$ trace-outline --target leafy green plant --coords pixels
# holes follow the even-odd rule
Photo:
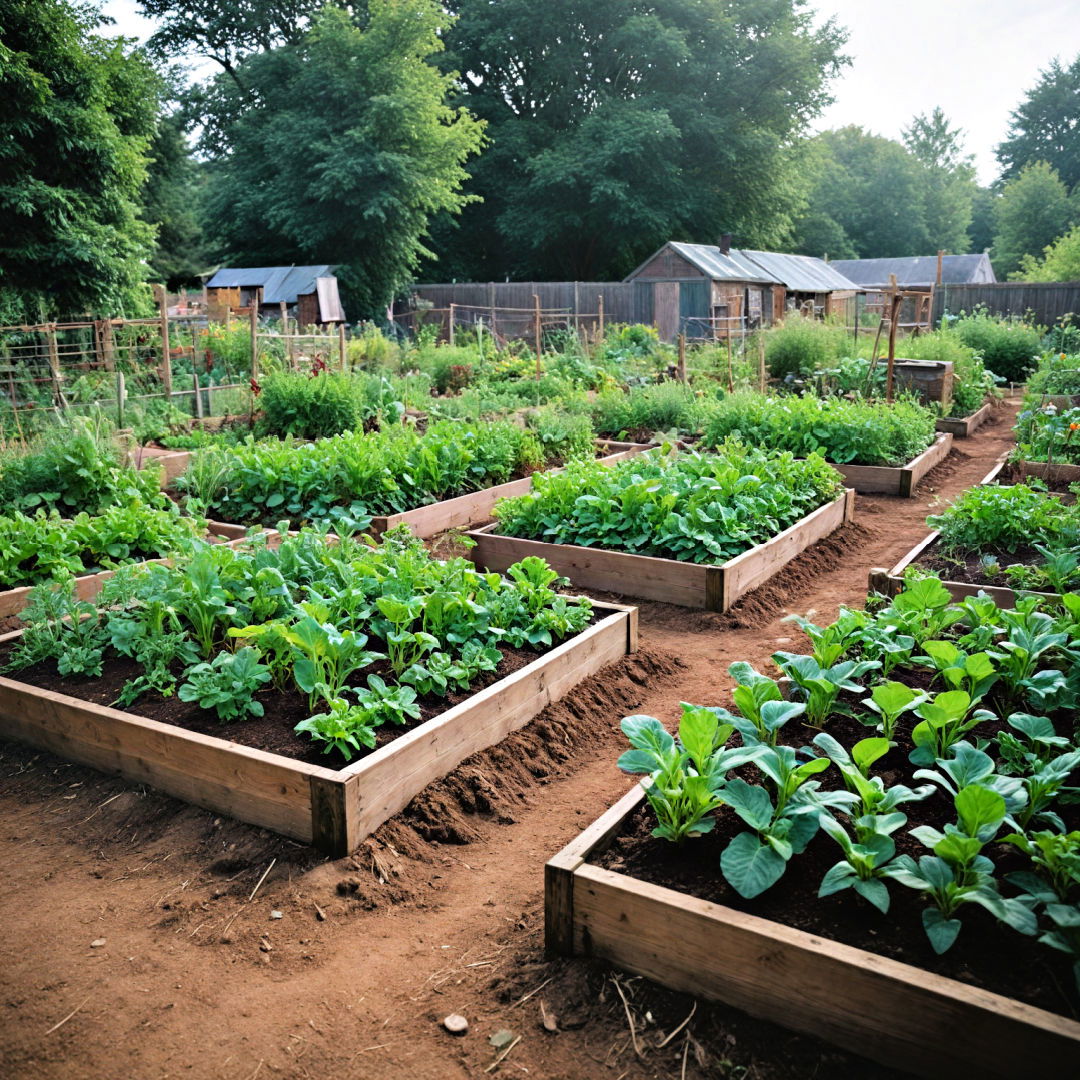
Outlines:
[[[805,699],[805,724],[821,729],[836,709],[840,691],[859,692],[864,688],[855,680],[880,667],[877,661],[846,661],[824,669],[810,656],[784,652],[773,653],[773,659],[785,674],[790,677],[797,687],[796,693]]]
[[[867,814],[855,820],[860,834],[854,839],[841,823],[831,816],[823,814],[820,819],[821,829],[841,847],[844,857],[830,868],[824,876],[817,894],[819,898],[831,895],[850,888],[884,914],[888,912],[890,904],[886,868],[896,853],[896,845],[890,834],[906,822],[904,814],[892,814],[885,818]]]
[[[864,700],[864,704],[881,717],[880,728],[885,739],[892,741],[899,718],[905,713],[919,706],[927,699],[927,695],[914,690],[903,683],[896,681],[886,681],[872,688],[870,698]]]
[[[884,737],[875,737],[859,740],[851,749],[850,754],[839,742],[826,732],[821,732],[813,739],[813,744],[824,752],[827,758],[836,765],[844,779],[845,787],[858,797],[860,815],[889,815],[899,806],[908,802],[924,800],[935,792],[932,785],[923,785],[913,789],[901,784],[893,785],[887,788],[881,778],[868,775],[870,767],[888,752],[892,744]]]
[[[265,665],[260,662],[258,650],[246,646],[235,653],[221,652],[211,662],[196,664],[187,671],[187,681],[179,687],[178,697],[185,702],[198,702],[200,708],[216,710],[219,720],[228,721],[248,716],[261,717],[264,713],[264,704],[254,699],[254,694],[266,683],[270,681],[270,674]]]
[[[912,731],[912,741],[916,748],[911,752],[910,759],[915,764],[928,765],[940,758],[946,757],[950,748],[962,739],[965,734],[985,721],[993,719],[995,714],[985,709],[974,709],[975,702],[969,694],[962,690],[950,690],[935,695],[920,703],[914,710],[920,721]]]

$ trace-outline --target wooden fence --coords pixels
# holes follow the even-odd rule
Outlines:
[[[991,313],[1002,316],[1029,317],[1037,324],[1051,326],[1065,316],[1080,316],[1080,282],[1054,283],[1004,282],[991,284],[955,285],[943,284],[935,288],[933,310],[933,322],[936,327],[945,312],[955,314],[962,310],[967,312],[984,305]]]

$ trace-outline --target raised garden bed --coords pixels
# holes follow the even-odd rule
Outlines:
[[[548,862],[545,868],[545,931],[547,948],[552,954],[594,956],[678,990],[715,1000],[901,1069],[936,1078],[963,1075],[1012,1078],[1046,1072],[1069,1075],[1080,1061],[1080,1022],[937,974],[591,864],[623,829],[645,797],[639,785]]]
[[[163,490],[169,487],[175,479],[186,471],[190,463],[192,451],[184,450],[171,450],[147,445],[131,451],[132,460],[141,468],[156,466],[161,468],[161,486]]]
[[[494,505],[501,499],[526,494],[532,487],[531,475],[491,487],[396,514],[374,516],[367,531],[378,537],[390,529],[403,524],[408,525],[413,534],[422,539],[430,538],[448,530],[467,528],[490,519]],[[598,461],[604,464],[611,464],[633,456],[648,448],[646,444],[638,444],[603,440],[598,443]]]
[[[16,616],[26,607],[30,594],[35,586],[31,585],[0,591],[0,617]],[[80,575],[75,578],[76,597],[81,600],[90,600],[99,593],[105,581],[114,575],[115,570],[103,570]],[[245,527],[230,524],[210,521],[207,526],[207,537],[216,539],[236,545],[242,542],[248,531]],[[168,558],[143,560],[149,562],[168,563]]]
[[[1020,461],[1015,464],[1014,468],[1019,478],[1032,477],[1037,477],[1046,481],[1050,484],[1066,485],[1080,482],[1080,465],[1065,463],[1059,463]]]
[[[953,434],[946,432],[937,434],[934,444],[903,467],[868,466],[844,464],[833,464],[834,468],[843,476],[846,484],[861,494],[885,494],[912,497],[917,486],[927,473],[946,459],[952,449]]]
[[[496,744],[586,678],[637,648],[636,608],[594,602],[597,619],[585,630],[497,681],[340,770],[260,750],[7,678],[0,678],[0,737],[16,740],[139,783],[145,783],[184,800],[312,844],[333,856],[348,854],[377,827],[400,810],[427,785],[444,776],[468,756]],[[0,636],[0,643],[14,641],[23,631]]]
[[[726,611],[742,596],[761,585],[804,550],[853,519],[855,493],[850,489],[771,539],[719,565],[707,565],[575,545],[553,544],[498,534],[496,523],[467,533],[476,543],[469,556],[480,567],[499,572],[527,556],[538,555],[579,587],[714,611]]]
[[[990,419],[994,410],[994,402],[988,399],[977,411],[966,417],[941,417],[936,420],[936,430],[940,433],[950,433],[955,437],[967,438],[971,436]]]

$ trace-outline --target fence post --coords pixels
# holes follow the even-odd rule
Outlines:
[[[687,382],[686,359],[686,336],[685,332],[680,332],[677,339],[678,347],[678,363],[677,374],[679,381],[685,384]]]
[[[279,310],[281,325],[281,331],[283,342],[283,349],[287,364],[290,371],[294,370],[293,343],[289,336],[287,317],[287,306],[285,301],[279,301]]]
[[[123,429],[125,425],[126,392],[125,377],[123,371],[116,371],[116,378],[117,418],[117,425],[118,429]]]
[[[763,335],[759,332],[758,337],[758,372],[759,392],[764,394],[766,387],[765,339]]]
[[[344,372],[347,366],[347,357],[346,330],[344,322],[338,322],[338,340],[339,350],[340,370]]]
[[[192,374],[194,390],[195,416],[198,420],[202,420],[204,415],[202,392],[199,381],[199,376],[197,371],[193,370]]]
[[[456,304],[451,302],[449,306],[448,327],[448,342],[450,346],[454,346],[455,342],[455,310]]]
[[[251,409],[252,417],[255,410],[255,389],[258,377],[258,315],[262,289],[257,287],[252,294],[249,314],[250,326],[251,358],[251,369],[250,373],[252,398]]]
[[[893,390],[897,320],[899,308],[901,302],[897,286],[897,280],[895,274],[890,274],[889,279],[890,297],[891,301],[890,310],[890,322],[888,342],[887,370],[886,381],[886,401],[890,404],[893,400]]]
[[[536,358],[536,380],[539,382],[541,378],[541,354],[542,342],[540,298],[538,294],[533,294],[534,308],[534,335]]]
[[[107,318],[101,321],[101,342],[104,364],[107,371],[113,371],[115,367],[113,329],[111,319]]]
[[[56,333],[56,322],[47,325],[46,332],[50,371],[53,387],[55,405],[59,408],[67,409],[67,402],[63,392],[63,377],[60,365]]]
[[[603,294],[598,295],[598,340],[602,342],[604,338],[604,301]]]
[[[172,375],[170,349],[167,302],[167,293],[164,285],[158,285],[154,287],[158,302],[162,348],[161,375],[166,403],[171,405],[172,399]]]

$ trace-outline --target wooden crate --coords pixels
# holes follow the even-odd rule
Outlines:
[[[157,789],[187,801],[312,844],[334,857],[346,854],[432,782],[446,775],[466,758],[501,741],[597,671],[637,648],[637,610],[629,606],[593,603],[600,617],[590,627],[537,659],[370,754],[340,769],[312,765],[19,682],[0,676],[0,735]],[[0,638],[9,642],[23,631],[16,631]]]
[[[965,418],[949,417],[942,417],[937,419],[935,429],[939,432],[950,433],[955,437],[967,438],[973,435],[977,429],[985,424],[993,414],[994,408],[994,401],[987,400],[976,412]]]
[[[98,572],[81,575],[75,578],[75,589],[79,600],[90,600],[97,596],[105,582],[114,575],[115,570],[103,570]],[[0,592],[0,617],[18,615],[25,608],[34,585],[15,588]],[[209,521],[207,531],[208,536],[221,538],[232,546],[242,543],[247,533],[247,528],[232,524]],[[150,563],[169,563],[169,558],[151,559],[137,565],[146,565]]]
[[[545,868],[545,934],[549,954],[596,957],[673,989],[720,1002],[899,1069],[930,1077],[975,1076],[1013,1080],[1042,1074],[1071,1076],[1080,1066],[1080,1022],[900,962],[591,865],[588,860],[605,849],[645,798],[640,784],[548,862]]]
[[[947,458],[952,449],[953,434],[940,432],[929,448],[906,465],[901,467],[868,466],[845,464],[832,464],[834,468],[843,476],[846,484],[861,494],[886,494],[912,497],[918,484],[928,472]]]
[[[375,516],[367,531],[377,538],[395,526],[406,524],[415,536],[426,539],[451,529],[469,528],[490,519],[494,505],[501,499],[528,494],[532,486],[531,476],[516,480],[397,514]],[[597,445],[605,454],[597,459],[602,464],[609,465],[633,456],[647,449],[648,445],[605,441]]]
[[[496,534],[497,523],[467,533],[476,543],[469,556],[478,567],[500,572],[529,555],[538,555],[579,587],[714,611],[726,611],[742,596],[761,585],[801,552],[853,519],[854,493],[848,488],[840,497],[818,509],[773,538],[720,565],[705,565],[582,546],[554,544]]]

